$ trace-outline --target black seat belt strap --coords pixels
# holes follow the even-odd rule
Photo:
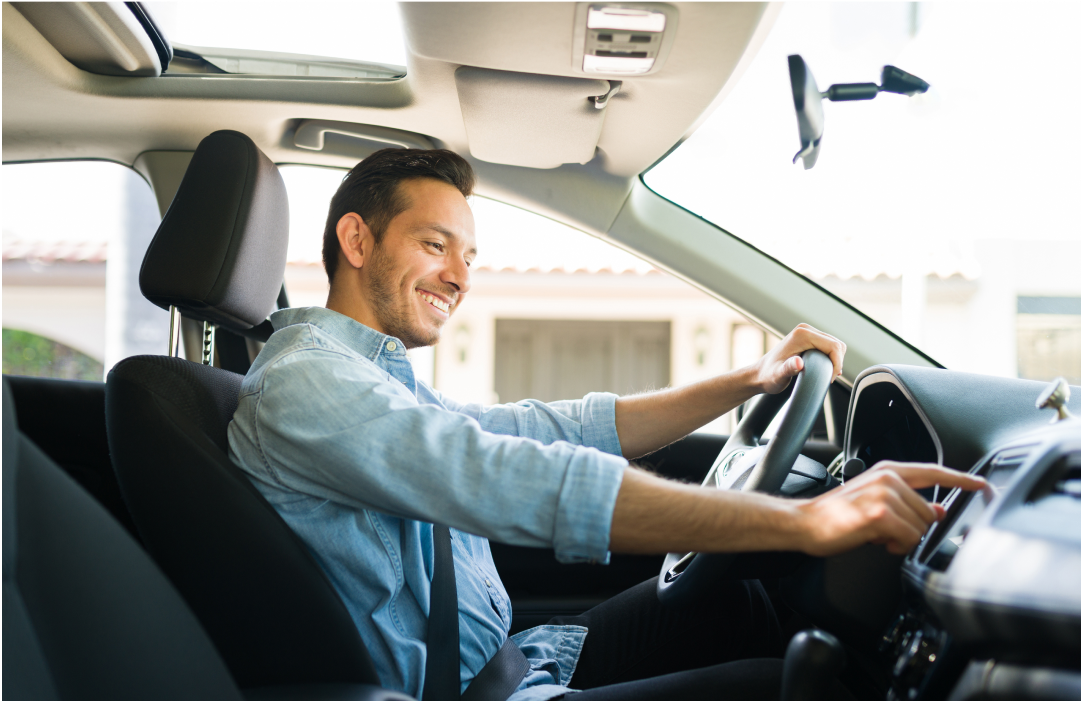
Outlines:
[[[450,701],[460,699],[460,662],[457,593],[449,527],[435,524],[433,529],[434,551],[434,569],[431,593],[423,701]]]
[[[462,701],[505,701],[515,691],[530,669],[529,661],[513,641],[508,638],[498,652],[481,670],[469,685],[461,697]]]
[[[460,658],[456,583],[449,527],[441,525],[433,525],[434,567],[431,595],[423,701],[505,701],[515,691],[530,669],[528,660],[517,646],[509,638],[471,682],[464,694],[460,696]]]

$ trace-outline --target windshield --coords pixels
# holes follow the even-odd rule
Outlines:
[[[1075,209],[1081,182],[1072,154],[1081,104],[1075,76],[1075,29],[1081,21],[1081,7],[1075,4],[895,3],[789,3],[782,8],[764,44],[732,92],[692,137],[645,175],[645,183],[661,195],[702,216],[800,272],[950,368],[1005,376],[1049,379],[1061,374],[1081,384],[1081,225]],[[914,98],[884,93],[869,102],[823,103],[825,131],[817,164],[809,171],[791,161],[800,147],[786,60],[789,54],[802,54],[823,92],[832,83],[877,82],[883,65],[894,65],[931,83],[930,91]]]

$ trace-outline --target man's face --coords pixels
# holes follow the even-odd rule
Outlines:
[[[408,208],[390,221],[381,242],[375,246],[366,268],[368,300],[373,314],[383,333],[400,338],[408,348],[437,344],[443,326],[461,303],[470,286],[469,267],[476,255],[475,226],[471,210],[462,194],[454,186],[432,179],[418,179],[399,183],[400,192],[409,202]]]

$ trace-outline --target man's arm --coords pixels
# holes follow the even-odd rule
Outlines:
[[[758,394],[765,392],[773,394],[782,391],[803,368],[801,353],[813,347],[829,355],[834,365],[834,379],[841,373],[846,345],[840,341],[805,324],[801,324],[754,365],[684,387],[619,398],[615,408],[616,427],[623,456],[632,459],[662,448],[728,412]]]
[[[940,504],[929,504],[913,490],[935,485],[973,490],[987,486],[985,480],[935,465],[884,462],[836,489],[810,500],[784,499],[756,493],[703,488],[669,481],[635,468],[627,468],[615,504],[609,546],[613,552],[638,553],[796,550],[819,556],[833,555],[868,542],[885,544],[890,552],[901,555],[917,544],[928,527],[946,513]]]

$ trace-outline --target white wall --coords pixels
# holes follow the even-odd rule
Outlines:
[[[94,288],[78,287],[8,286],[3,287],[3,327],[26,331],[50,338],[82,352],[100,362],[104,362],[106,345],[105,322],[106,299],[104,286]]]

